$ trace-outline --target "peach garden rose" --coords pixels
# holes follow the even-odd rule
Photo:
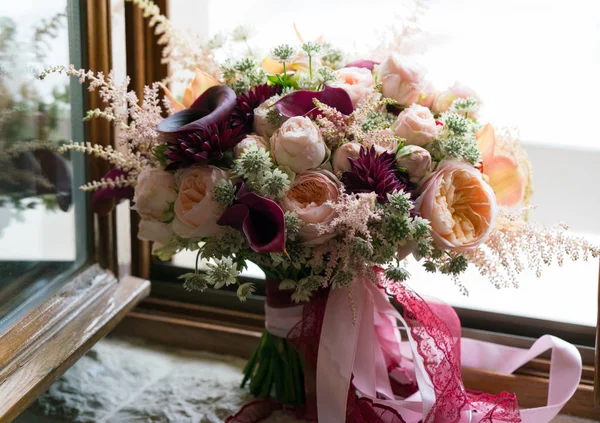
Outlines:
[[[177,173],[176,178],[179,183],[179,192],[174,206],[175,218],[173,222],[173,227],[176,234],[185,238],[209,237],[218,234],[222,228],[216,224],[223,211],[222,207],[213,199],[213,191],[214,185],[217,180],[231,177],[227,171],[211,166],[188,168]]]
[[[303,223],[298,233],[305,245],[312,246],[321,244],[334,237],[335,233],[319,234],[318,225],[331,222],[337,215],[332,206],[326,202],[337,202],[340,196],[339,181],[331,172],[325,170],[307,171],[296,176],[293,186],[279,204],[285,212],[294,212]]]
[[[496,199],[492,188],[484,181],[480,172],[464,162],[449,160],[440,162],[436,171],[428,176],[423,182],[420,195],[417,201],[417,207],[422,217],[429,220],[432,228],[431,234],[438,246],[444,249],[460,251],[474,248],[485,242],[495,223],[497,212]]]
[[[365,68],[351,67],[346,67],[337,71],[338,80],[332,85],[344,89],[348,94],[354,106],[374,92],[375,82],[371,71]]]

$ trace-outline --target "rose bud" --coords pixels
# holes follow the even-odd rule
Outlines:
[[[408,145],[399,150],[396,155],[396,162],[399,167],[405,168],[409,176],[411,182],[417,183],[424,177],[430,173],[433,169],[432,159],[430,153],[425,149],[421,147],[412,145]]]

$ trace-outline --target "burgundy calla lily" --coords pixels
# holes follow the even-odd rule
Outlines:
[[[134,188],[130,186],[119,188],[120,187],[111,188],[105,188],[95,191],[91,201],[91,207],[92,211],[101,216],[105,216],[111,213],[117,204],[126,199],[133,199],[134,193]],[[127,178],[128,172],[115,168],[113,168],[104,175],[103,179],[108,180],[113,180],[122,176]]]
[[[230,87],[220,85],[209,88],[187,109],[182,110],[166,118],[157,125],[157,130],[166,133],[176,133],[196,131],[206,129],[210,126],[221,122],[228,119],[236,105],[236,96],[234,91]]]
[[[372,71],[376,65],[380,64],[379,63],[371,60],[366,60],[362,59],[364,60],[358,60],[350,63],[345,66],[346,67],[353,67],[364,68],[368,69]]]
[[[281,114],[286,117],[303,116],[314,115],[318,110],[312,100],[317,99],[322,103],[336,109],[344,115],[350,115],[354,110],[351,99],[346,91],[341,88],[335,88],[327,86],[321,91],[299,90],[286,95],[274,105]]]
[[[239,182],[236,187],[236,195],[234,203],[225,210],[217,223],[222,226],[230,226],[244,233],[252,249],[260,253],[268,253],[283,252],[285,248],[285,224],[284,213],[278,204],[271,200],[260,196],[253,192],[249,192],[244,182]]]

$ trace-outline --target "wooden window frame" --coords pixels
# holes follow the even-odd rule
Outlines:
[[[120,323],[114,332],[115,335],[137,336],[153,342],[181,348],[203,350],[221,354],[231,354],[242,357],[249,357],[257,346],[264,326],[264,295],[259,284],[257,293],[242,304],[237,299],[235,292],[226,290],[208,290],[202,293],[184,291],[176,277],[189,270],[152,260],[148,242],[132,242],[132,256],[138,260],[133,266],[137,275],[152,279],[152,295],[144,301]],[[483,312],[458,308],[457,312],[465,327],[463,335],[474,338],[522,348],[530,347],[534,339],[549,331],[562,338],[578,345],[584,361],[582,381],[575,395],[565,407],[563,413],[600,420],[600,367],[600,350],[597,343],[600,338],[600,292],[599,288],[598,310],[598,323],[596,328]],[[521,368],[513,376],[467,368],[463,370],[463,380],[468,388],[493,393],[504,391],[517,393],[521,407],[544,406],[547,394],[549,379],[549,355],[534,360]],[[161,49],[156,42],[156,38],[139,11],[127,3],[128,72],[138,93],[144,85],[167,77],[167,69],[160,62]],[[155,1],[165,15],[169,0]],[[132,239],[136,240],[137,230],[132,227]],[[132,221],[138,218],[133,212]],[[482,312],[488,317],[482,319]]]
[[[119,263],[119,251],[117,245],[117,214],[114,212],[104,218],[86,214],[87,207],[77,207],[76,212],[77,218],[85,222],[85,234],[76,236],[88,253],[87,258],[72,275],[61,275],[51,282],[56,292],[43,298],[38,305],[8,323],[8,328],[0,334],[0,416],[0,422],[10,422],[24,410],[93,345],[115,327],[128,311],[149,294],[150,285],[148,281],[122,273],[119,269],[128,269],[128,263]],[[69,4],[69,27],[71,48],[81,53],[74,61],[74,66],[108,73],[111,67],[110,0],[72,0]],[[114,141],[112,128],[108,122],[93,120],[85,124],[85,134],[74,133],[96,144],[109,145]],[[75,165],[77,171],[87,173],[87,180],[99,179],[110,169],[106,163],[89,157]],[[100,97],[95,93],[89,93],[76,81],[72,81],[70,90],[82,93],[86,110],[100,107]],[[88,199],[84,193],[78,191],[74,196],[78,205],[87,204]],[[83,110],[74,110],[74,119],[83,118]]]

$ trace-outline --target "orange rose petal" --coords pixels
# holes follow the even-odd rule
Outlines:
[[[161,83],[160,85],[163,90],[164,90],[165,94],[165,95],[169,100],[171,104],[171,107],[177,112],[186,108],[180,102],[176,100],[170,91],[165,85]]]
[[[221,85],[219,81],[210,75],[200,69],[196,69],[194,77],[192,81],[188,86],[185,91],[182,103],[185,107],[189,108],[197,98],[201,95],[208,89],[214,86]]]
[[[261,66],[262,66],[263,70],[269,74],[273,75],[282,73],[283,71],[283,65],[279,62],[270,58],[266,57],[268,58],[263,59]]]
[[[494,129],[492,125],[488,123],[478,131],[476,135],[476,139],[478,143],[478,148],[481,154],[484,165],[484,172],[488,162],[492,159],[494,152],[496,142]]]
[[[498,204],[509,207],[516,206],[523,198],[525,187],[525,180],[523,176],[519,171],[517,163],[509,157],[503,156],[494,156],[486,165],[484,170],[489,179],[489,184],[495,192]]]

